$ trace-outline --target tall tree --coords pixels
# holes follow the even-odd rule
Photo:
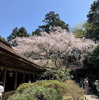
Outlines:
[[[87,20],[88,23],[87,24],[89,24],[89,25],[87,25],[90,28],[90,30],[89,29],[88,30],[86,29],[87,32],[90,35],[87,37],[92,38],[96,42],[96,41],[99,40],[99,0],[93,2],[93,4],[92,3],[90,9],[89,13],[87,15],[88,20]],[[91,28],[90,28],[91,27]]]
[[[32,30],[32,36],[36,35],[39,36],[41,35],[40,31],[41,33],[40,29],[37,28],[34,32]]]
[[[29,37],[31,35],[29,35],[24,27],[21,27],[19,30],[17,27],[13,29],[11,34],[7,37],[7,40],[8,42],[16,38],[17,37]]]
[[[68,62],[74,62],[73,64],[75,65],[74,63],[78,63],[79,61],[79,63],[83,60],[85,55],[87,56],[91,51],[97,44],[93,44],[95,43],[93,41],[89,39],[83,38],[76,39],[73,34],[69,34],[65,32],[64,31],[64,30],[59,27],[54,27],[54,29],[48,28],[50,29],[50,33],[48,35],[46,32],[42,32],[41,36],[40,37],[35,36],[28,38],[17,38],[11,41],[11,42],[15,42],[19,45],[14,48],[15,49],[21,53],[27,56],[28,57],[34,58],[39,57],[39,58],[43,56],[43,58],[45,58],[49,60],[49,59],[52,60],[53,64],[55,65],[52,65],[58,68],[61,67],[65,65],[68,66]],[[52,31],[55,30],[57,31]],[[64,64],[63,62],[64,60]],[[22,42],[23,41],[25,42]]]
[[[17,37],[17,33],[19,30],[17,27],[13,29],[11,34],[7,37],[7,40],[8,42],[12,40]]]
[[[65,30],[69,31],[68,25],[69,26],[67,23],[66,25],[65,22],[60,20],[59,14],[55,14],[55,13],[56,12],[52,11],[46,14],[44,20],[42,21],[46,23],[46,25],[39,26],[39,28],[43,31],[47,31],[45,32],[49,33],[49,27],[52,26],[59,26],[63,29],[67,29]]]
[[[31,35],[29,35],[24,27],[21,27],[17,33],[17,37],[29,37]]]
[[[75,26],[70,29],[70,30],[75,36],[75,38],[82,38],[87,36],[86,27],[85,28],[86,24],[86,21],[83,22],[78,24],[73,25]]]
[[[96,45],[97,44],[94,44],[92,40],[88,39],[80,38],[79,40],[78,38],[76,39],[73,34],[69,34],[63,31],[65,30],[61,29],[63,28],[57,27],[52,28],[54,29],[50,28],[49,27],[50,31],[48,35],[46,32],[42,32],[41,36],[35,36],[28,38],[17,38],[11,41],[14,42],[14,41],[19,45],[13,48],[23,54],[29,58],[38,58],[36,57],[42,58],[41,63],[39,63],[40,67],[43,63],[43,66],[50,67],[54,66],[53,67],[54,71],[57,72],[57,78],[60,77],[64,77],[66,80],[66,77],[65,77],[69,70],[65,70],[69,67],[74,68],[77,66],[82,66],[82,60],[83,60],[85,56],[87,56]],[[62,74],[63,72],[63,75],[59,75]]]
[[[7,42],[4,37],[3,39],[0,35],[0,40],[1,40],[7,43]]]
[[[93,4],[91,4],[90,10],[87,16],[88,20],[87,20],[89,23],[94,22],[96,24],[98,24],[99,22],[99,0],[95,1],[94,0]]]
[[[95,68],[99,67],[99,45],[93,50],[91,55],[85,58],[83,62],[85,67],[90,67],[88,68],[93,67],[97,67]]]

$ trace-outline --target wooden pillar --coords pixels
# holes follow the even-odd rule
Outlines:
[[[17,71],[15,71],[15,76],[14,85],[14,89],[18,88],[17,87]]]
[[[23,74],[23,84],[25,81],[25,71]]]
[[[6,79],[6,69],[3,69],[3,85],[5,91],[5,87]]]
[[[35,82],[35,74],[33,74],[33,82]]]

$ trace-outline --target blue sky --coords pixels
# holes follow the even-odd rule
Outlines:
[[[62,19],[65,23],[69,24],[69,27],[72,27],[73,25],[83,21],[87,20],[87,15],[90,9],[90,7],[93,2],[93,1],[97,1],[95,0],[0,0],[0,35],[6,39],[12,32],[12,30],[16,27],[20,28],[24,26],[27,31],[27,32],[31,34],[33,30],[34,32],[36,28],[38,28],[39,25],[44,25],[44,23],[42,23],[42,21],[45,17],[45,15],[51,11],[53,11],[58,14],[59,14],[61,21]]]

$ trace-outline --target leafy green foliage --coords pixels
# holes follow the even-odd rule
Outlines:
[[[17,36],[20,37],[29,37],[29,35],[25,29],[24,27],[21,27],[17,33]]]
[[[57,90],[56,92],[56,90],[52,88],[48,88],[40,86],[36,86],[34,87],[26,88],[22,93],[16,92],[14,95],[10,96],[8,100],[63,100],[63,98],[58,92]]]
[[[85,60],[83,62],[85,67],[96,67],[96,69],[99,65],[99,44],[93,51],[91,55],[85,58]]]
[[[82,22],[77,23],[79,24],[74,24],[72,28],[71,27],[70,31],[73,32],[79,29],[85,30],[85,27],[86,21],[82,21]]]
[[[71,97],[72,95],[73,100],[80,100],[78,99],[83,100],[80,98],[84,96],[84,89],[79,87],[80,86],[76,83],[74,82],[76,81],[71,80],[67,80],[65,81],[66,85],[70,88],[68,90],[70,94]]]
[[[50,70],[48,70],[40,75],[39,79],[44,79],[51,80],[49,79],[54,80],[55,79],[61,82],[65,82],[63,81],[73,78],[73,74],[72,76],[70,72],[72,71],[70,69],[62,68],[61,66],[61,69],[55,70],[56,69]]]
[[[91,23],[87,22],[82,22],[84,23],[81,23],[77,25],[76,25],[72,28],[71,29],[71,30],[75,36],[75,38],[81,38],[85,37],[86,38],[90,38],[94,40],[95,41],[99,39],[98,33],[99,29],[99,27],[95,24],[93,23],[95,22],[89,22]]]
[[[99,33],[98,35],[99,30],[99,26],[94,24],[93,22],[89,23],[86,23],[85,28],[86,26],[87,38],[90,38],[94,40],[96,44],[97,39],[98,41],[99,39]]]
[[[24,89],[31,87],[33,87],[37,85],[46,87],[50,87],[55,89],[61,94],[62,92],[62,95],[66,94],[68,91],[67,85],[65,83],[57,81],[58,80],[44,80],[42,81],[38,81],[34,83],[24,83],[17,88],[17,91],[21,93]]]
[[[39,79],[41,80],[44,79],[51,80],[55,79],[55,75],[56,71],[52,70],[48,70],[44,72],[39,75]]]
[[[75,38],[81,38],[86,37],[86,31],[81,29],[79,29],[73,32],[73,33],[75,36]]]
[[[72,95],[73,100],[80,100],[78,99],[82,100],[84,95],[84,91],[83,89],[79,87],[79,85],[75,83],[75,82],[71,80],[67,80],[63,83],[64,82],[60,82],[56,80],[46,80],[42,81],[38,81],[34,83],[25,83],[19,86],[17,90],[14,95],[10,96],[8,100],[64,100],[66,96],[70,96],[70,99]]]
[[[7,42],[4,37],[3,39],[0,35],[0,40],[1,40],[7,43]]]
[[[67,23],[66,25],[65,22],[61,21],[59,15],[60,14],[56,14],[54,13],[56,12],[52,11],[46,14],[44,20],[42,21],[46,23],[46,25],[39,26],[39,27],[41,30],[42,31],[47,31],[45,32],[49,33],[49,27],[52,26],[52,27],[55,26],[59,26],[63,29],[67,29],[65,30],[69,31],[68,25],[69,26]]]
[[[88,21],[87,19],[88,24],[90,24],[92,25],[88,27],[90,27],[90,30],[87,30],[86,28],[88,35],[89,33],[89,38],[90,38],[94,39],[95,43],[98,39],[99,41],[99,0],[95,1],[94,0],[93,4],[91,4],[90,10],[88,14],[87,15]]]
[[[40,36],[41,35],[40,31],[41,33],[40,29],[36,29],[33,33],[32,31],[32,35],[35,35]]]
[[[17,37],[18,28],[17,27],[13,29],[11,34],[7,37],[7,38],[8,43],[11,39],[12,40]]]
[[[29,37],[30,36],[27,32],[24,27],[21,27],[19,30],[17,27],[13,29],[11,34],[7,37],[7,40],[8,42],[16,38],[17,37]]]
[[[56,80],[52,81],[50,81],[42,85],[42,86],[46,87],[50,87],[56,89],[61,95],[65,95],[68,91],[67,85],[62,82],[60,82]]]
[[[99,6],[99,0],[97,0],[92,3],[94,4],[91,4],[90,10],[88,14],[87,15],[88,20],[86,20],[90,23],[93,22],[98,24],[99,22],[99,12],[98,14]]]
[[[57,80],[63,82],[69,79],[73,78],[73,75],[70,75],[70,71],[72,71],[70,69],[66,69],[62,68],[62,70],[59,70],[56,75],[55,75]]]
[[[72,29],[71,27],[71,31],[75,36],[75,38],[80,38],[87,37],[86,26],[85,28],[86,24],[86,21],[85,21],[81,23],[80,23],[76,25],[75,23],[75,25]]]

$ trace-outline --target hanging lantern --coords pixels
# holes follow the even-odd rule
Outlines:
[[[13,72],[10,72],[9,75],[9,77],[12,77],[13,76]]]

